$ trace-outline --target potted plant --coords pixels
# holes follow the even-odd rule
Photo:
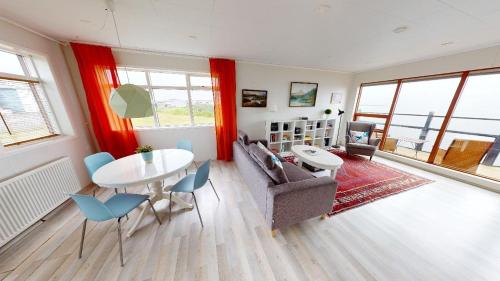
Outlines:
[[[330,115],[332,112],[332,110],[328,108],[329,109],[325,109],[324,114],[324,119],[328,119]]]
[[[136,153],[140,153],[143,159],[146,163],[152,163],[153,161],[153,147],[150,145],[143,145],[145,146],[140,146],[136,148]]]

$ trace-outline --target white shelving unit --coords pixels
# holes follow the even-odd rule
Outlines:
[[[273,151],[285,155],[290,154],[292,145],[310,145],[322,148],[326,148],[330,147],[335,143],[333,138],[336,119],[315,119],[313,120],[274,120],[266,121],[266,138],[268,141],[268,147]]]

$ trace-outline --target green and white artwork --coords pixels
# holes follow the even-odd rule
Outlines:
[[[317,93],[318,83],[293,82],[291,81],[289,107],[311,107],[315,106],[315,104]]]

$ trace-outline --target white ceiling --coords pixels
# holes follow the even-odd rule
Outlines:
[[[218,56],[256,62],[355,72],[499,44],[500,40],[500,0],[495,0],[115,0],[118,29],[123,47],[202,56]],[[106,10],[105,0],[0,0],[0,16],[62,41],[76,41],[118,46],[111,16]],[[407,32],[396,34],[391,31],[400,26],[408,26]],[[445,41],[454,43],[442,46]]]

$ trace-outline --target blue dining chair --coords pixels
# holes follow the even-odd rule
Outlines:
[[[121,219],[134,209],[147,200],[160,226],[161,222],[156,212],[152,203],[147,195],[121,193],[114,195],[105,202],[104,203],[100,201],[95,197],[86,195],[74,194],[69,195],[76,203],[86,218],[83,223],[79,254],[79,258],[81,258],[82,254],[86,228],[87,220],[96,221],[106,221],[112,219],[117,219],[120,256],[121,267],[123,264],[123,253],[122,246],[121,223]]]
[[[175,184],[173,186],[170,190],[171,191],[170,196],[170,202],[172,202],[172,193],[174,192],[191,193],[193,197],[198,214],[200,222],[203,228],[203,223],[202,219],[194,191],[202,187],[207,183],[209,175],[210,164],[210,160],[207,160],[198,168],[195,174],[190,174],[185,177]],[[171,220],[172,204],[169,204],[170,213],[169,214],[169,220]],[[212,185],[213,190],[218,198],[217,192],[215,190]]]
[[[84,163],[86,167],[89,177],[92,179],[93,174],[100,168],[105,165],[111,162],[115,161],[115,159],[110,153],[106,152],[98,152],[100,153],[93,154],[88,156],[84,158]],[[94,183],[96,188],[94,188],[93,193],[94,197],[96,191],[99,187],[98,185]],[[118,191],[116,188],[114,190],[117,195]],[[126,188],[124,188],[124,191],[127,192]]]
[[[193,146],[191,141],[189,140],[185,140],[179,140],[176,144],[176,148],[179,149],[185,150],[189,151],[193,153]],[[185,174],[188,175],[188,169],[186,167],[185,171]],[[197,163],[193,161],[194,164],[196,168],[198,168]]]
[[[193,152],[193,148],[192,143],[190,140],[181,140],[176,143],[176,148],[179,149],[183,149],[188,151]],[[220,202],[220,199],[218,195],[210,178],[208,178],[208,180],[217,197],[217,198]],[[187,177],[188,174],[188,169],[186,167],[185,171]],[[198,168],[197,164],[193,161],[194,164],[196,168]]]

